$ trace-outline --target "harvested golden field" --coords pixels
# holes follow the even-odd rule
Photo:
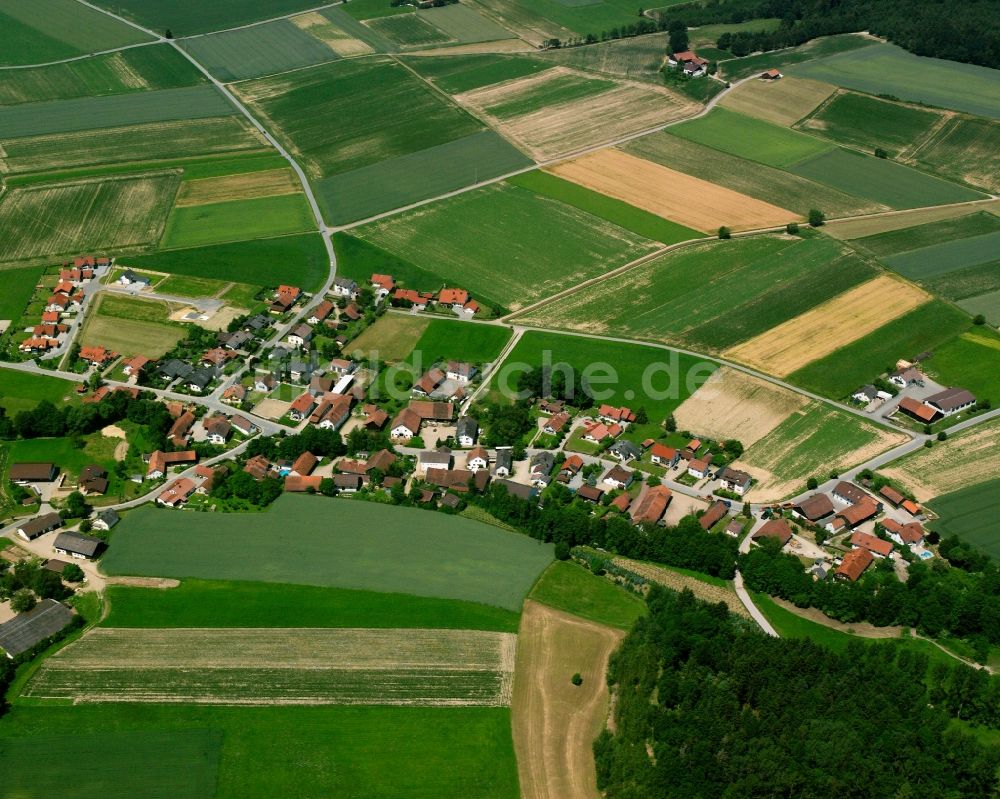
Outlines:
[[[824,226],[824,232],[840,240],[850,240],[943,220],[956,218],[980,211],[987,211],[1000,217],[1000,200],[987,200],[978,202],[902,211],[868,217],[830,222]]]
[[[226,628],[129,629],[97,628],[50,659],[29,685],[26,696],[72,699],[77,702],[143,702],[221,704],[301,704],[459,706],[504,706],[510,704],[517,637],[511,633],[459,630],[370,629]]]
[[[825,302],[806,312],[724,352],[725,357],[777,376],[783,377],[857,340],[928,301],[931,297],[918,287],[883,274]]]
[[[653,583],[678,591],[690,589],[697,598],[710,603],[725,602],[731,613],[746,618],[750,618],[749,613],[740,601],[733,588],[714,585],[702,580],[656,565],[621,557],[614,557],[613,564],[634,573]]]
[[[768,434],[791,414],[808,404],[808,399],[794,392],[732,368],[723,366],[712,374],[710,378],[673,413],[680,429],[689,430],[698,436],[716,439],[736,439],[748,447]]]
[[[294,25],[322,42],[329,47],[331,51],[342,57],[346,57],[370,54],[374,52],[373,48],[363,41],[352,37],[321,14],[314,11],[293,16],[289,19]]]
[[[736,230],[770,227],[801,219],[793,212],[614,149],[605,149],[553,167],[546,170],[557,176],[628,203],[660,216],[704,232],[713,232],[724,225]]]
[[[527,600],[524,607],[521,620],[512,705],[512,727],[523,799],[601,799],[596,783],[592,743],[607,721],[609,697],[605,676],[610,655],[624,636],[623,632]],[[582,685],[574,686],[569,677],[578,672],[583,677]]]
[[[776,81],[752,80],[742,84],[729,93],[720,102],[720,106],[783,126],[790,126],[810,113],[833,93],[837,87],[832,85],[807,79],[787,76]]]
[[[924,502],[936,496],[1000,477],[1000,419],[996,419],[949,438],[946,442],[936,442],[933,448],[920,450],[898,462],[894,466],[880,470],[882,474],[897,480],[910,490],[919,501]]]
[[[299,192],[301,187],[293,171],[289,169],[276,169],[264,171],[187,181],[182,183],[175,206],[192,206],[232,200],[252,199],[262,197],[285,195]]]

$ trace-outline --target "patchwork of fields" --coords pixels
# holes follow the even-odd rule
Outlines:
[[[995,558],[1000,555],[1000,482],[999,478],[936,497],[925,505],[940,517],[930,523],[929,527],[943,536],[956,535]]]

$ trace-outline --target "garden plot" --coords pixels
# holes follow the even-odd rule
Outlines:
[[[181,186],[175,205],[179,207],[206,204],[234,200],[241,200],[291,194],[301,191],[301,187],[294,173],[289,169],[275,169],[265,171],[186,181]]]
[[[180,180],[180,172],[174,171],[107,178],[95,178],[55,184],[39,184],[11,189],[0,203],[0,261],[78,253],[92,249],[107,249],[148,244],[158,241]]]
[[[732,368],[723,366],[718,370],[690,397],[673,413],[679,428],[691,431],[697,435],[719,440],[734,439],[749,447],[772,431],[793,413],[808,405],[808,400],[799,394]]]
[[[930,449],[922,449],[900,461],[896,465],[880,470],[883,474],[898,481],[912,492],[919,501],[925,501],[939,495],[959,490],[974,484],[1000,478],[1000,420],[992,420],[939,443]]]
[[[250,629],[120,629],[98,628],[48,660],[25,694],[32,697],[72,699],[77,702],[153,702],[211,704],[303,704],[449,706],[505,706],[510,703],[517,637],[512,633],[460,630],[286,628]]]
[[[607,149],[552,167],[549,171],[553,174],[660,216],[704,232],[713,231],[723,225],[739,230],[773,226],[797,220],[800,216],[790,211],[636,157],[615,149]]]
[[[789,126],[806,116],[827,99],[836,89],[832,85],[802,78],[787,77],[777,81],[754,80],[743,83],[724,96],[719,104],[725,108],[779,125]]]
[[[781,377],[785,376],[876,330],[885,324],[930,300],[929,295],[917,287],[888,276],[880,276],[848,291],[723,353],[725,357]]]

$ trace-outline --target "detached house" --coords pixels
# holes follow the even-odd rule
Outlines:
[[[633,460],[637,460],[641,458],[642,454],[642,450],[635,444],[629,441],[621,440],[613,444],[608,450],[609,454],[618,459],[623,463]]]
[[[456,440],[461,447],[470,447],[474,445],[478,438],[479,428],[477,420],[471,417],[463,417],[458,420],[456,428]]]
[[[724,467],[718,474],[723,489],[730,491],[742,496],[748,491],[752,483],[752,477],[745,472],[728,467]]]
[[[466,383],[470,382],[476,371],[472,365],[468,363],[453,360],[448,362],[446,374],[447,379],[462,383]]]
[[[841,563],[834,572],[834,579],[855,582],[870,565],[873,561],[874,557],[869,549],[861,548],[852,550],[844,555]]]
[[[543,432],[549,435],[559,435],[563,432],[570,420],[570,416],[567,412],[563,411],[554,414],[548,419],[543,428]]]
[[[289,407],[288,412],[289,417],[295,421],[301,421],[307,418],[312,412],[316,405],[316,402],[312,394],[307,391],[296,398]]]
[[[339,296],[348,297],[352,299],[356,298],[358,291],[358,284],[353,280],[341,277],[336,277],[334,281],[332,289]]]
[[[508,447],[496,448],[496,454],[494,468],[494,475],[497,477],[509,478],[512,468],[512,449]]]
[[[674,448],[657,443],[652,445],[650,451],[651,463],[662,466],[668,469],[676,466],[680,459],[680,453]]]
[[[313,336],[313,329],[307,324],[303,323],[296,326],[288,335],[286,339],[287,343],[292,346],[298,348],[303,347],[311,341]]]
[[[532,484],[541,487],[547,486],[551,480],[551,473],[555,463],[553,453],[546,451],[540,451],[530,458],[530,480]]]
[[[395,281],[393,276],[384,274],[372,274],[370,280],[372,288],[375,292],[377,300],[380,300],[392,292],[395,288]]]
[[[626,469],[619,465],[615,465],[604,476],[602,482],[607,485],[622,490],[627,489],[634,479],[634,473]]]
[[[487,450],[480,446],[473,449],[468,453],[466,463],[469,470],[475,472],[481,469],[487,469],[489,465],[489,456]]]

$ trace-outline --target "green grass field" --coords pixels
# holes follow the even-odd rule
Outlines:
[[[820,394],[836,398],[846,397],[860,386],[866,384],[901,358],[911,359],[920,352],[937,348],[968,328],[970,324],[969,318],[956,308],[938,300],[933,300],[892,321],[873,332],[794,372],[788,377],[789,381]]]
[[[422,362],[427,365],[440,360],[457,359],[476,364],[491,362],[497,357],[511,336],[510,328],[492,325],[481,325],[449,320],[433,319],[420,336],[413,348],[411,359],[417,353],[421,353]]]
[[[967,388],[981,400],[997,402],[1000,397],[1000,334],[986,326],[980,326],[960,335],[935,349],[932,357],[923,364],[930,375],[947,385]]]
[[[666,244],[671,244],[691,239],[702,238],[704,234],[605,195],[539,170],[535,170],[508,179],[509,184],[521,187],[543,196],[555,199],[606,220],[646,238]]]
[[[542,35],[565,39],[578,37],[583,38],[589,33],[599,35],[602,31],[633,23],[638,8],[627,0],[545,0],[479,0],[479,4],[491,11],[516,31],[526,28],[534,33],[535,37]]]
[[[1000,230],[991,233],[955,240],[941,240],[941,243],[886,257],[885,262],[895,270],[908,277],[918,280],[931,278],[957,270],[992,262],[1000,251]]]
[[[33,0],[29,3],[18,0],[0,0],[0,65],[13,65],[42,63],[151,40],[149,36],[82,4],[69,0]]]
[[[415,13],[381,17],[367,21],[369,28],[390,41],[402,49],[423,47],[448,43],[451,39],[448,35],[420,15]]]
[[[835,84],[871,94],[891,94],[905,101],[917,101],[925,104],[944,107],[992,118],[1000,118],[1000,95],[997,91],[995,71],[985,67],[912,55],[898,46],[887,44],[876,44],[857,51],[831,56],[790,68],[790,74]]]
[[[726,241],[712,241],[671,252],[642,266],[528,313],[523,320],[533,324],[675,344],[699,350],[720,351],[750,338],[804,312],[875,275],[875,270],[843,245],[822,236],[796,240],[773,236],[757,236]],[[609,303],[608,297],[630,297],[628,303]]]
[[[981,314],[994,326],[1000,326],[1000,287],[990,291],[985,291],[959,298],[956,303],[968,313],[973,316]],[[994,284],[1000,283],[1000,261],[995,261],[990,264],[973,268],[973,270],[980,269],[990,271],[979,273],[982,277],[991,279]],[[960,270],[964,277],[971,270]]]
[[[347,224],[417,202],[442,195],[466,186],[531,166],[532,161],[492,130],[484,130],[461,138],[315,181],[314,187],[325,218],[333,224]]]
[[[170,294],[198,298],[215,296],[227,283],[223,281],[204,278],[184,276],[170,276],[156,284],[157,293]],[[247,287],[257,290],[259,287]]]
[[[145,506],[130,514],[116,531],[115,544],[102,561],[108,574],[136,574],[230,580],[254,580],[405,593],[481,602],[516,611],[540,570],[551,560],[551,546],[463,518],[368,502],[283,495],[263,514],[173,514]],[[231,557],[236,548],[244,554],[238,558]]]
[[[0,296],[0,319],[16,321],[22,316],[42,275],[43,267],[26,267],[18,269],[11,269],[0,271],[0,280],[5,288]]]
[[[907,162],[926,170],[981,188],[995,194],[1000,192],[1000,124],[993,120],[955,116],[936,134],[906,158]]]
[[[941,517],[930,523],[929,527],[943,536],[956,535],[986,552],[994,558],[1000,558],[1000,480],[992,480],[937,497],[924,504]]]
[[[557,561],[549,566],[529,594],[529,598],[550,606],[596,622],[629,631],[637,619],[647,613],[643,598],[592,574],[578,563]]]
[[[635,259],[655,249],[652,242],[577,209],[514,186],[499,184],[472,191],[419,209],[355,229],[352,234],[414,262],[469,290],[476,297],[484,296],[513,309]]]
[[[863,95],[849,92],[837,95],[799,123],[796,127],[828,139],[872,152],[877,148],[883,148],[893,157],[928,133],[941,119],[941,114]]]
[[[17,704],[0,722],[0,740],[30,746],[35,755],[46,740],[69,733],[75,738],[125,739],[120,757],[98,759],[106,773],[120,775],[120,782],[96,796],[112,799],[141,796],[151,799],[177,799],[168,787],[161,793],[131,756],[144,736],[161,736],[167,747],[172,737],[185,733],[222,732],[216,779],[207,794],[180,795],[180,799],[268,799],[281,795],[308,797],[391,797],[402,799],[460,796],[469,799],[518,799],[517,768],[510,733],[510,714],[507,708],[277,707],[229,707],[109,704],[62,706]],[[89,771],[70,758],[62,758],[48,770],[59,777],[63,792],[67,783],[82,782]],[[183,766],[194,774],[205,766],[197,758],[186,757]],[[164,767],[175,762],[168,752],[160,751],[154,765]],[[47,799],[54,794],[27,794],[33,799]]]
[[[435,92],[400,65],[383,58],[348,59],[279,76],[239,84],[236,89],[267,127],[296,154],[310,176],[314,178],[340,173],[458,139],[483,128],[478,122],[456,106],[450,105]],[[386,108],[393,108],[392,114],[386,115]]]
[[[182,327],[141,320],[106,316],[102,314],[89,317],[80,335],[80,344],[101,346],[123,355],[141,355],[155,359],[160,357],[172,349],[185,336],[185,331]]]
[[[509,39],[513,36],[511,32],[469,6],[456,3],[419,11],[417,15],[441,30],[453,40],[466,44]]]
[[[738,58],[727,59],[720,64],[720,72],[725,79],[733,81],[760,73],[771,68],[779,68],[782,72],[793,65],[839,53],[844,53],[872,46],[875,42],[871,39],[855,34],[842,34],[814,39],[800,46]]]
[[[235,280],[254,285],[275,286],[283,283],[297,285],[307,291],[315,290],[324,282],[329,270],[329,260],[321,238],[318,234],[303,234],[209,246],[158,252],[149,255],[125,257],[121,262],[132,267],[219,280]]]
[[[414,12],[412,6],[394,6],[384,3],[379,0],[354,0],[350,4],[346,4],[340,10],[350,15],[351,19],[360,20],[376,19],[381,17]]]
[[[107,627],[150,628],[218,627],[318,627],[468,629],[517,632],[519,620],[518,613],[484,604],[437,598],[326,587],[258,582],[228,582],[185,579],[176,589],[163,590],[110,585],[107,592],[111,613],[101,624]]]
[[[12,139],[0,139],[0,146],[6,154],[0,157],[0,167],[12,174],[75,169],[116,164],[128,164],[129,171],[136,169],[136,162],[160,162],[175,159],[208,158],[214,155],[229,155],[247,151],[264,151],[266,143],[245,118],[230,115],[205,119],[171,121],[102,129],[98,137],[91,131]],[[106,170],[92,170],[91,174],[103,174]]]
[[[355,357],[366,360],[373,358],[393,363],[406,361],[413,350],[416,343],[432,321],[429,317],[398,314],[386,314],[378,319],[350,344],[350,353]]]
[[[75,255],[91,249],[112,250],[116,248],[145,245],[158,241],[179,183],[179,172],[162,172],[150,174],[37,185],[11,189],[0,201],[0,260],[36,259],[59,255]]]
[[[661,132],[648,135],[628,143],[621,148],[629,153],[790,210],[805,216],[811,208],[819,207],[832,217],[847,216],[889,209],[883,205],[763,164],[716,150],[699,143]]]
[[[917,250],[944,242],[951,242],[1000,231],[1000,216],[983,211],[973,211],[967,215],[924,224],[851,240],[852,245],[861,247],[881,258]]]
[[[92,130],[101,124],[111,127],[186,119],[197,119],[222,116],[236,112],[224,95],[210,85],[198,85],[153,91],[22,104],[0,108],[0,127],[5,137],[18,138]]]
[[[449,94],[457,94],[501,82],[531,75],[549,69],[552,65],[533,58],[523,56],[485,55],[473,54],[471,55],[412,57],[403,59],[406,64]]]
[[[96,4],[150,28],[160,31],[169,28],[175,37],[180,37],[240,26],[286,15],[316,6],[312,0],[218,0],[208,4],[193,0],[99,0]]]
[[[303,194],[286,195],[173,208],[160,243],[163,248],[184,248],[307,232],[314,229],[316,224],[309,206]]]
[[[606,92],[617,85],[612,81],[595,78],[590,78],[574,73],[567,73],[554,77],[539,84],[528,91],[521,92],[515,97],[485,107],[486,111],[500,119],[507,119],[538,111],[554,105],[571,102]]]
[[[524,369],[545,364],[565,364],[569,367],[574,386],[580,391],[585,380],[596,402],[627,406],[635,409],[645,407],[650,420],[649,425],[631,425],[625,436],[631,440],[641,440],[662,431],[660,423],[703,383],[717,367],[714,363],[660,348],[538,331],[527,331],[505,361],[497,380],[514,388],[518,376]],[[495,391],[499,386],[495,383],[490,386]]]
[[[406,287],[429,291],[436,287],[441,287],[446,282],[444,278],[431,270],[422,268],[395,254],[346,233],[338,233],[333,235],[333,242],[338,264],[338,274],[356,280],[359,284],[369,281],[371,274],[376,273],[393,275],[397,283]]]
[[[47,400],[60,407],[77,401],[74,384],[59,378],[20,372],[0,367],[0,405],[13,417],[18,411],[33,408],[42,400]]]
[[[322,42],[285,18],[263,24],[182,40],[181,45],[216,77],[226,82],[259,77],[318,64],[338,58],[336,54]]]
[[[975,191],[928,175],[894,162],[843,149],[837,148],[791,166],[790,171],[801,176],[884,204],[895,209],[912,208],[982,199],[983,195]]]
[[[10,463],[39,462],[52,462],[71,477],[73,483],[82,468],[89,464],[95,463],[111,471],[116,463],[112,454],[120,440],[104,437],[96,433],[84,438],[84,447],[78,448],[72,438],[49,438],[21,439],[10,442],[9,449]]]
[[[669,33],[659,33],[602,42],[584,47],[559,48],[547,50],[540,54],[549,67],[556,64],[620,77],[662,85],[663,79],[661,72],[664,54],[669,44]]]
[[[783,168],[830,150],[831,146],[822,140],[723,108],[716,108],[708,116],[670,127],[669,133],[727,153],[778,168]]]
[[[64,790],[68,781],[74,784],[73,794],[81,799],[124,799],[137,795],[183,799],[211,799],[215,794],[218,764],[223,736],[218,729],[96,731],[82,734],[68,733],[53,729],[46,734],[32,735],[22,738],[0,737],[0,766],[5,774],[3,796],[31,799],[53,796]],[[59,758],[52,768],[37,770],[37,751],[41,747],[73,750],[73,758]]]
[[[0,105],[8,105],[182,87],[203,83],[205,79],[192,64],[167,45],[152,45],[55,65],[7,71],[0,85]]]

